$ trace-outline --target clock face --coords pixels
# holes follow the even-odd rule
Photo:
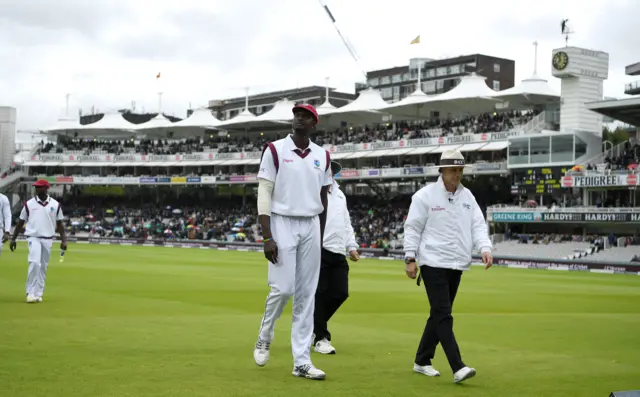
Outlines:
[[[564,70],[567,66],[569,61],[569,57],[566,53],[561,51],[562,52],[558,52],[553,56],[552,63],[553,67],[557,70]]]

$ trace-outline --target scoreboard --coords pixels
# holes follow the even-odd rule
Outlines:
[[[514,183],[517,193],[523,195],[543,195],[547,194],[552,195],[556,191],[561,189],[561,179],[571,167],[535,167],[537,168],[521,169],[514,170]]]

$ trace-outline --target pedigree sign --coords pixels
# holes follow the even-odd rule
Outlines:
[[[623,174],[615,175],[591,174],[593,175],[577,176],[563,176],[561,183],[562,187],[567,188],[577,188],[600,187],[619,187],[638,186],[638,178],[636,174],[621,175]]]

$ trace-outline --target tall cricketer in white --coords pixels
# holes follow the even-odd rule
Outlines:
[[[315,295],[320,271],[322,238],[326,222],[327,192],[331,183],[330,156],[328,151],[310,141],[309,136],[319,121],[318,113],[312,105],[298,105],[293,108],[293,134],[268,144],[263,154],[258,175],[258,220],[261,226],[264,240],[264,254],[268,261],[268,283],[271,288],[267,298],[263,317],[254,351],[254,360],[258,366],[265,366],[269,359],[269,349],[274,337],[274,327],[289,299],[293,296],[293,312],[291,336],[292,351],[294,362],[293,375],[309,379],[324,379],[326,374],[311,363],[310,354],[314,322]]]
[[[26,201],[20,214],[18,223],[14,231],[10,245],[11,252],[17,249],[16,238],[26,224],[25,234],[28,244],[28,258],[29,266],[26,285],[26,303],[33,303],[42,302],[45,286],[48,265],[50,260],[54,236],[58,229],[61,239],[60,249],[67,250],[66,236],[62,221],[64,217],[60,203],[48,195],[49,183],[45,180],[38,180],[33,185],[36,189],[36,196]]]
[[[11,227],[12,221],[12,217],[10,203],[8,199],[4,194],[0,194],[0,231],[2,234],[2,240],[0,246],[0,255],[2,252],[2,248],[4,243],[9,240],[10,236]]]

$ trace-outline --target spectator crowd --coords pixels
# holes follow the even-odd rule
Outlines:
[[[399,122],[381,125],[367,125],[334,129],[329,131],[319,130],[313,137],[314,142],[320,145],[330,144],[334,145],[368,143],[383,141],[394,141],[402,139],[413,139],[434,138],[443,136],[506,131],[528,122],[538,113],[533,111],[529,112],[510,111],[505,113],[483,114],[476,117],[443,120],[436,118],[420,123]],[[216,150],[222,152],[261,151],[267,141],[279,139],[288,132],[275,132],[254,134],[250,136],[235,133],[222,136],[217,133],[201,137],[195,137],[179,140],[155,139],[142,139],[138,140],[130,139],[110,140],[59,136],[56,143],[42,143],[38,153],[62,153],[66,151],[80,152],[84,154],[101,153],[117,154],[130,153],[156,155],[181,153],[185,154]]]

